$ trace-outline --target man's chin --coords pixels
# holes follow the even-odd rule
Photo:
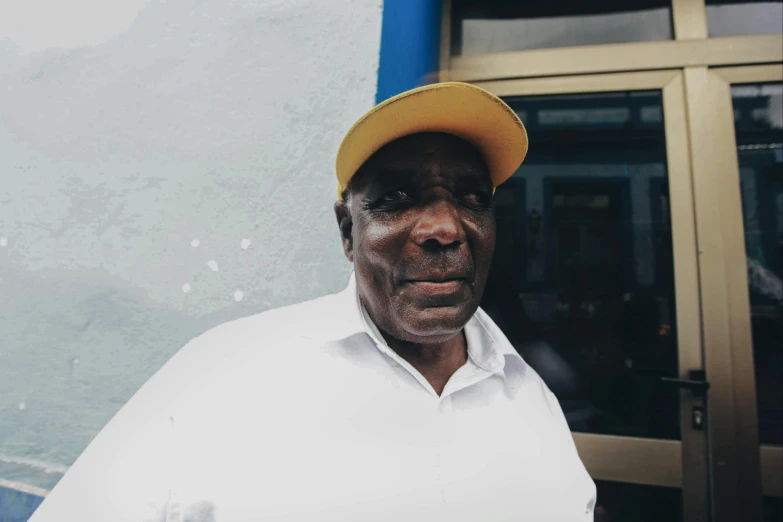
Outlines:
[[[471,306],[471,302],[465,302],[457,305],[437,307],[425,307],[417,310],[413,313],[407,313],[402,325],[407,338],[404,341],[420,343],[431,343],[444,342],[460,332],[471,318],[475,312],[476,307]]]

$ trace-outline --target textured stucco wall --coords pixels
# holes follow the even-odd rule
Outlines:
[[[223,321],[336,291],[344,285],[350,266],[342,254],[332,208],[335,190],[333,159],[342,134],[375,98],[382,11],[382,0],[152,0],[125,33],[94,47],[22,55],[10,45],[0,45],[0,434],[0,477],[48,489],[134,391],[189,339]]]

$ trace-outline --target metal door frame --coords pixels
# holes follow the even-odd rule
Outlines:
[[[663,90],[670,187],[681,370],[703,367],[712,385],[708,403],[709,448],[683,432],[683,442],[574,434],[584,460],[595,478],[684,488],[685,520],[708,520],[704,505],[712,488],[711,519],[717,521],[762,521],[762,495],[783,497],[783,447],[758,445],[758,425],[742,212],[730,84],[780,81],[783,75],[783,33],[709,38],[705,0],[672,0],[673,40],[518,51],[451,57],[451,0],[443,0],[439,80],[470,81],[502,95],[523,95],[596,92],[658,88]],[[686,405],[696,405],[684,391],[681,422],[690,423]]]
[[[520,79],[472,83],[501,96],[517,96],[645,90],[658,90],[662,92],[674,258],[675,291],[677,319],[679,374],[687,380],[689,371],[703,369],[701,312],[696,227],[684,77],[680,70],[571,76],[552,78]],[[704,400],[684,390],[680,394],[680,425],[684,427],[680,440],[671,440],[573,433],[581,457],[592,477],[602,480],[682,488],[685,519],[689,521],[709,520],[709,497],[706,432],[691,429],[691,411],[694,406],[705,406]]]

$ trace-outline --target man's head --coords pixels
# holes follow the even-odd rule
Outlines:
[[[480,152],[466,141],[446,133],[417,133],[400,138],[386,145],[372,155],[351,179],[342,200],[334,204],[346,256],[354,263],[358,289],[363,303],[381,330],[401,341],[430,344],[445,341],[458,333],[476,311],[482,296],[495,243],[495,220],[492,205],[493,186],[488,168]]]
[[[493,189],[516,171],[527,153],[528,142],[523,123],[510,107],[494,95],[478,87],[464,83],[448,82],[413,89],[384,101],[362,116],[345,135],[335,159],[339,195],[335,208],[346,255],[354,264],[359,294],[372,319],[385,335],[407,343],[434,344],[445,342],[458,334],[480,305],[495,242],[495,224],[492,202]]]

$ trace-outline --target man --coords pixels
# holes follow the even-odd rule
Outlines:
[[[467,84],[447,83],[411,90],[383,103],[361,118],[347,134],[337,154],[338,199],[335,211],[345,253],[355,268],[347,289],[335,295],[227,323],[190,342],[147,383],[96,438],[33,517],[32,521],[140,521],[227,522],[257,520],[294,521],[591,521],[596,489],[581,463],[556,399],[479,306],[495,242],[492,191],[518,168],[527,150],[527,136],[520,120],[499,98]]]

